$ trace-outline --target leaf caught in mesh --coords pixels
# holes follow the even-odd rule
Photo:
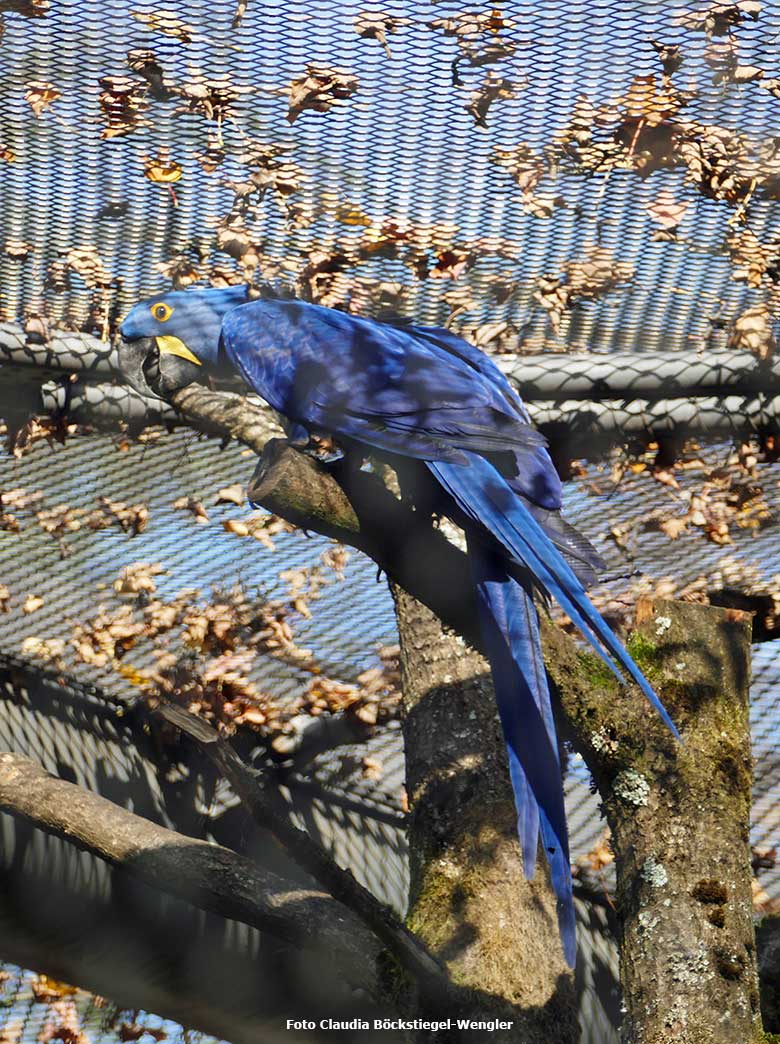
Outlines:
[[[703,32],[710,36],[721,36],[729,33],[742,22],[748,20],[757,21],[763,6],[758,0],[734,0],[734,2],[723,2],[717,0],[701,10],[687,10],[678,17],[678,24],[690,30]]]
[[[118,594],[152,594],[158,589],[154,578],[167,573],[162,563],[135,562],[123,567],[113,583],[113,589]]]
[[[255,512],[244,519],[227,519],[222,521],[222,526],[225,531],[241,537],[252,537],[260,542],[270,550],[276,550],[272,537],[280,533],[290,532],[294,531],[294,527],[277,516],[266,514],[262,512]]]
[[[5,241],[4,252],[11,260],[23,261],[33,252],[34,248],[30,243],[17,239],[9,239]]]
[[[648,126],[653,126],[666,121],[677,113],[690,100],[689,96],[677,90],[670,81],[663,79],[659,82],[654,74],[644,76],[635,76],[626,92],[616,103],[625,118],[636,121],[641,121]]]
[[[153,11],[149,12],[131,11],[132,17],[141,23],[150,31],[168,36],[176,39],[183,43],[191,43],[195,35],[195,31],[174,14],[166,11]]]
[[[362,760],[362,775],[364,779],[375,781],[381,779],[384,773],[384,766],[381,760],[373,757],[365,756]]]
[[[780,280],[780,241],[774,236],[765,243],[761,242],[751,229],[742,229],[727,238],[727,245],[731,261],[733,278],[738,281],[745,282],[752,287],[760,287],[765,279],[775,286]]]
[[[249,85],[238,85],[231,82],[227,76],[215,77],[207,77],[203,75],[196,75],[180,86],[176,92],[186,101],[186,105],[176,110],[176,114],[183,112],[196,113],[208,120],[221,124],[234,116],[234,107],[241,97],[254,92],[254,88]]]
[[[203,504],[195,498],[191,496],[187,496],[176,499],[173,503],[173,508],[177,510],[188,510],[194,517],[196,522],[202,524],[208,524],[210,520],[207,512]]]
[[[167,261],[158,264],[155,269],[172,283],[173,290],[183,290],[188,286],[203,279],[203,272],[188,254],[178,254]]]
[[[665,44],[651,39],[651,44],[658,55],[662,64],[664,75],[670,77],[681,67],[684,61],[681,46]]]
[[[486,75],[481,85],[471,93],[468,103],[465,107],[467,112],[474,118],[475,126],[487,129],[487,115],[490,108],[496,101],[515,98],[522,85],[507,79],[491,69]]]
[[[61,418],[43,417],[36,416],[31,418],[14,433],[10,443],[14,457],[21,457],[40,441],[46,441],[51,445],[55,440],[64,443],[67,437],[73,434],[78,430],[78,426]]]
[[[355,32],[362,38],[376,40],[384,49],[388,58],[392,56],[387,41],[387,36],[397,32],[400,27],[410,24],[410,19],[400,18],[381,11],[362,11],[356,15],[353,23]]]
[[[563,273],[558,277],[543,276],[537,282],[534,298],[548,313],[555,332],[559,330],[563,315],[580,300],[595,300],[612,291],[631,282],[635,273],[634,265],[615,261],[610,250],[604,247],[595,246],[590,248],[582,260],[572,260],[565,263]]]
[[[738,42],[730,36],[728,39],[710,42],[704,52],[704,58],[714,71],[713,84],[730,83],[740,84],[760,80],[764,75],[764,69],[753,65],[740,63],[738,55]]]
[[[89,527],[96,530],[117,526],[130,535],[134,536],[144,532],[148,525],[149,517],[148,507],[144,504],[129,505],[122,502],[113,501],[106,497],[98,497],[98,503],[99,507],[90,513],[86,520]]]
[[[167,83],[164,70],[154,51],[143,48],[129,50],[126,57],[129,68],[145,80],[149,95],[154,99],[164,101],[169,99],[174,92],[173,86]]]
[[[320,558],[324,565],[332,569],[335,573],[339,580],[343,580],[345,575],[344,570],[351,556],[349,550],[341,544],[335,544],[330,547],[321,553]]]
[[[246,493],[244,488],[239,482],[230,486],[221,488],[214,497],[214,504],[232,503],[240,507],[246,503]]]
[[[773,356],[776,346],[776,338],[770,310],[766,304],[760,304],[746,309],[734,320],[731,334],[728,343],[728,347],[734,350],[749,350],[759,358],[765,361]]]
[[[435,255],[434,263],[429,269],[427,273],[430,278],[437,279],[457,279],[472,267],[476,259],[472,253],[449,250],[445,250]]]
[[[144,175],[150,181],[155,183],[170,184],[177,182],[182,178],[183,170],[180,164],[171,159],[167,150],[161,148],[156,157],[144,157]]]
[[[140,128],[150,126],[149,122],[142,117],[149,107],[146,97],[147,86],[130,77],[122,76],[107,76],[100,79],[99,83],[102,89],[98,101],[106,125],[101,133],[101,138],[107,139],[128,134]]]
[[[37,119],[52,106],[54,102],[62,96],[61,92],[52,84],[46,81],[30,81],[24,84],[26,89],[25,99],[30,106]]]
[[[206,174],[214,174],[224,162],[227,156],[218,136],[213,136],[209,134],[205,148],[200,153],[195,153],[195,157]]]
[[[520,188],[521,192],[523,211],[533,216],[546,218],[551,216],[555,208],[565,206],[565,200],[561,197],[548,194],[541,195],[536,192],[537,185],[550,171],[549,158],[538,155],[525,141],[506,149],[494,145],[491,160],[506,169]]]
[[[43,17],[47,14],[51,7],[51,0],[0,0],[0,12],[11,12],[16,13],[28,18],[36,18]]]
[[[36,636],[28,636],[23,641],[21,647],[22,656],[34,658],[46,663],[53,663],[59,670],[64,666],[62,658],[65,651],[65,640],[53,638],[43,639]]]
[[[41,509],[35,512],[36,519],[42,530],[57,539],[68,532],[78,532],[83,526],[83,517],[86,513],[84,509],[73,508],[68,505],[59,505],[55,507]]]
[[[342,70],[315,63],[307,63],[305,74],[292,82],[288,90],[289,101],[287,117],[288,123],[294,123],[303,112],[308,110],[320,113],[326,113],[333,107],[350,98],[358,90],[358,81],[357,77]]]
[[[110,611],[102,605],[93,618],[77,624],[73,627],[70,642],[78,661],[86,664],[100,667],[113,663],[122,658],[145,634],[144,623],[136,618],[132,606],[128,604]]]
[[[645,208],[652,219],[664,229],[669,230],[675,230],[691,205],[688,201],[678,201],[670,190],[664,189],[653,202],[646,204]]]
[[[88,288],[107,288],[112,284],[113,280],[94,247],[73,248],[65,254],[64,260],[67,269],[78,274]]]

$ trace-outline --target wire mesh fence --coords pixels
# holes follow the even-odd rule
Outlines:
[[[643,388],[668,353],[701,351],[697,381],[713,377],[706,353],[716,348],[768,357],[774,347],[778,273],[777,160],[780,108],[772,58],[780,11],[750,3],[509,2],[498,7],[407,1],[386,10],[373,4],[222,0],[98,5],[82,0],[5,0],[0,8],[0,317],[25,329],[24,351],[45,354],[64,329],[108,337],[138,297],[166,287],[267,280],[320,303],[378,316],[390,311],[455,329],[490,351],[513,354],[519,379],[528,352],[617,351]],[[151,669],[151,648],[128,648],[124,673],[74,657],[73,633],[103,605],[111,612],[125,604],[114,587],[123,566],[160,563],[151,595],[165,601],[197,588],[203,601],[236,585],[286,603],[296,640],[339,685],[352,686],[395,639],[391,600],[356,553],[337,569],[324,560],[329,544],[282,531],[254,540],[229,529],[246,515],[236,504],[212,502],[220,489],[245,480],[253,463],[237,449],[162,430],[139,443],[123,435],[82,437],[1,460],[0,661],[47,669],[132,705],[138,673]],[[734,593],[759,588],[775,614],[777,479],[761,466],[761,524],[732,524],[723,541],[705,540],[691,500],[731,451],[721,444],[678,490],[629,471],[613,489],[608,469],[593,467],[567,490],[569,513],[603,548],[615,573],[640,564],[646,590],[665,582]],[[365,747],[320,757],[290,784],[290,806],[380,894],[402,908],[406,885],[402,814],[403,757],[398,731],[391,726]],[[780,699],[780,676],[769,644],[755,647],[753,707],[757,768],[753,842],[765,850],[775,846],[778,770],[771,743]],[[11,706],[3,722],[15,750],[37,743],[50,765],[75,764],[92,787],[91,769],[111,760],[87,727],[53,735]],[[583,768],[572,762],[568,795],[575,857],[586,858],[603,831]],[[292,703],[310,688],[311,674],[289,659],[266,655],[255,663],[254,684]],[[777,417],[769,401],[771,364],[749,373],[758,433]],[[319,578],[310,616],[292,607],[300,572]],[[230,812],[224,796],[203,792],[196,800],[207,824]],[[613,401],[613,428],[630,428],[639,407]],[[596,594],[606,605],[635,597],[637,588],[619,584]],[[4,355],[0,379],[22,401],[22,383]],[[760,877],[770,899],[780,899],[780,878],[771,866]],[[72,398],[57,373],[51,401],[61,410]],[[31,1016],[16,1036],[27,1042],[45,1031]],[[565,409],[540,419],[560,425],[575,405],[563,395]],[[673,543],[664,527],[670,513],[684,522]],[[79,1014],[90,1040],[100,1019]],[[7,986],[23,996],[30,980],[18,976]],[[554,363],[540,364],[555,384]]]

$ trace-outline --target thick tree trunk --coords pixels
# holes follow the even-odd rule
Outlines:
[[[558,630],[547,626],[550,671],[560,688],[564,705],[604,801],[616,858],[618,915],[621,926],[620,961],[627,1044],[746,1044],[763,1039],[760,1019],[748,841],[752,774],[748,712],[750,669],[750,616],[746,613],[678,602],[639,603],[638,629],[629,646],[683,733],[683,744],[673,739],[644,701],[621,691],[604,675],[602,685],[593,686],[605,670],[593,657],[566,651]]]
[[[436,615],[400,588],[393,587],[400,637],[405,716],[404,727],[410,812],[411,902],[408,924],[428,947],[446,963],[455,983],[473,990],[473,1018],[502,1019],[511,1025],[505,1030],[467,1036],[469,1040],[531,1044],[569,1044],[578,1038],[573,981],[559,944],[554,897],[542,867],[533,882],[525,881],[516,830],[516,815],[487,663],[458,636],[444,630]]]

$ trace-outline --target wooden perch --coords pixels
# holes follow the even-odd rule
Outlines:
[[[342,869],[323,848],[305,832],[292,824],[286,811],[280,804],[273,787],[268,786],[262,775],[253,771],[227,742],[207,723],[178,705],[161,704],[156,712],[196,742],[229,782],[251,816],[259,826],[270,831],[295,862],[315,878],[336,899],[345,904],[384,943],[403,969],[417,982],[428,1004],[444,1010],[455,1001],[455,994],[439,964],[395,916],[352,876],[350,871]]]
[[[74,842],[158,890],[185,900],[202,909],[251,925],[296,946],[313,949],[340,970],[347,981],[383,1001],[377,975],[382,946],[354,912],[323,891],[292,887],[284,879],[226,848],[176,833],[123,809],[107,799],[50,775],[32,760],[14,753],[0,753],[0,809],[24,820],[49,833]]]

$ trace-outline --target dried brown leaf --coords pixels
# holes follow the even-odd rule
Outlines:
[[[210,520],[207,512],[203,504],[195,498],[191,496],[187,496],[176,499],[173,503],[173,508],[177,510],[185,510],[190,512],[198,523],[203,524],[208,524]]]
[[[776,346],[776,340],[772,314],[766,304],[760,304],[744,310],[734,321],[728,344],[729,348],[736,350],[746,350],[750,351],[762,360],[767,360],[773,356]]]
[[[113,281],[94,247],[84,247],[69,250],[66,254],[64,259],[67,269],[78,274],[88,288],[108,288]]]
[[[246,493],[244,488],[239,482],[235,484],[221,488],[214,497],[214,504],[233,503],[240,507],[246,503]]]
[[[150,594],[155,592],[158,587],[154,578],[167,573],[162,563],[134,562],[122,568],[113,583],[113,589],[118,594]]]
[[[665,44],[651,39],[651,44],[657,53],[662,64],[663,70],[665,76],[671,76],[680,68],[684,61],[681,46]]]
[[[183,169],[180,164],[171,158],[167,149],[160,149],[156,157],[144,156],[144,175],[152,183],[171,184],[179,181],[183,174]]]
[[[154,11],[148,12],[132,11],[131,16],[145,26],[150,31],[174,38],[184,44],[192,42],[195,32],[192,28],[175,15],[167,11]]]
[[[487,129],[487,115],[490,108],[496,101],[515,98],[518,92],[524,85],[512,81],[502,76],[494,70],[489,70],[481,85],[472,92],[465,107],[467,112],[474,118],[476,126]]]
[[[30,243],[17,239],[9,239],[5,241],[4,249],[4,253],[13,260],[18,261],[23,261],[33,252],[34,248]]]
[[[306,73],[291,83],[288,90],[289,102],[287,117],[288,122],[293,123],[306,110],[325,114],[334,106],[351,97],[358,90],[358,81],[357,77],[342,70],[310,62],[306,67]]]
[[[355,32],[362,38],[375,40],[381,44],[388,57],[392,57],[387,41],[387,36],[396,33],[400,27],[410,24],[410,20],[391,15],[382,11],[362,11],[356,15],[353,23]]]
[[[54,102],[62,96],[61,91],[48,81],[29,81],[24,85],[26,89],[25,100],[30,106],[37,119],[52,106]]]
[[[690,206],[690,202],[677,200],[672,192],[668,189],[664,189],[652,203],[647,204],[645,208],[652,218],[665,229],[670,230],[676,229]]]

